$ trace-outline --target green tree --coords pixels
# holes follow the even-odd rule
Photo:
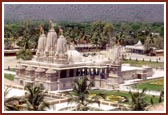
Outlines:
[[[95,44],[97,48],[97,46],[99,46],[103,48],[105,47],[107,43],[110,43],[110,41],[112,38],[112,33],[114,28],[112,24],[110,23],[99,21],[95,21],[97,22],[93,22],[91,25],[91,43]]]
[[[25,95],[25,96],[27,100],[27,102],[26,102],[28,106],[27,105],[28,109],[28,110],[33,111],[44,111],[46,107],[47,108],[50,108],[50,104],[48,103],[44,100],[45,96],[44,92],[44,88],[38,85],[32,85],[34,86],[28,85],[26,86],[25,87],[25,88],[28,92],[29,93]]]
[[[12,35],[12,30],[10,26],[9,25],[5,25],[4,28],[4,39],[5,49],[11,49],[12,48],[11,44],[12,45],[11,39]]]
[[[39,29],[38,25],[37,27],[30,22],[32,21],[28,21],[24,22],[21,28],[22,28],[19,33],[20,33],[20,39],[17,43],[17,45],[21,47],[22,49],[18,52],[17,53],[17,58],[21,58],[25,60],[29,60],[33,58],[32,51],[31,52],[32,47],[34,50],[37,46],[38,39],[39,35]]]
[[[105,40],[105,43],[107,38],[107,42],[110,43],[110,41],[114,42],[114,40],[112,38],[113,34],[112,36],[114,28],[114,27],[112,23],[106,23],[103,29],[103,32],[106,38],[103,40]],[[113,46],[113,43],[112,44]]]
[[[77,107],[76,105],[75,110],[80,111],[88,111],[89,109],[88,104],[94,103],[98,103],[96,104],[100,105],[100,103],[99,99],[101,98],[105,98],[105,95],[100,93],[95,95],[96,96],[90,97],[89,97],[91,93],[89,91],[93,85],[91,81],[88,85],[88,78],[86,77],[81,77],[77,79],[75,79],[73,86],[73,88],[72,93],[68,92],[64,93],[68,96],[68,101],[69,103],[73,103],[73,102],[77,104]]]
[[[146,109],[147,105],[147,104],[144,100],[144,96],[145,94],[144,93],[146,89],[143,89],[141,93],[137,92],[138,93],[132,93],[131,91],[129,92],[131,96],[131,106],[133,107],[131,107],[133,111],[144,111]]]
[[[150,36],[151,37],[147,36],[145,41],[144,44],[145,50],[147,53],[150,52],[152,47],[155,47],[157,49],[163,49],[164,47],[164,39],[159,36],[154,36],[150,35]]]

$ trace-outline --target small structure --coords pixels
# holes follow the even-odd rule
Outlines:
[[[129,52],[134,53],[144,54],[144,46],[141,42],[140,39],[137,44],[133,45],[128,45],[124,48]]]
[[[128,64],[123,64],[122,67],[121,72],[123,76],[123,80],[139,79],[147,79],[147,77],[149,77],[153,75],[153,71],[151,67],[146,66],[138,67],[133,67]]]
[[[155,50],[156,56],[164,56],[164,50]]]
[[[77,44],[76,46],[75,44],[75,48],[77,51],[84,52],[89,52],[96,51],[101,49],[100,46],[98,46],[91,44]]]

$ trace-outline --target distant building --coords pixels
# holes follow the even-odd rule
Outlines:
[[[102,48],[93,44],[78,44],[74,46],[77,51],[84,52],[92,52],[98,50],[100,50]]]
[[[140,39],[137,44],[133,45],[126,45],[125,48],[127,52],[135,53],[144,54],[144,46],[141,42]]]

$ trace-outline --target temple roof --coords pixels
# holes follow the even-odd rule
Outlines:
[[[142,42],[139,40],[137,44],[133,45],[136,46],[142,46]]]

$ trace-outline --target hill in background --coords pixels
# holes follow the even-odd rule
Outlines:
[[[164,6],[161,4],[110,4],[61,4],[32,4],[5,4],[4,9],[4,18],[5,22],[9,22],[25,20],[47,20],[51,19],[55,21],[56,22],[64,21],[73,22],[89,22],[98,20],[111,21],[118,21],[139,22],[163,22],[164,18]]]

